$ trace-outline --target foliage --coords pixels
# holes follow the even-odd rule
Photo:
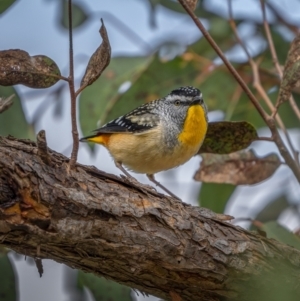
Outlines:
[[[267,126],[262,117],[224,65],[218,63],[216,54],[206,40],[202,38],[190,45],[185,45],[186,49],[171,59],[162,56],[160,51],[165,45],[160,45],[159,49],[150,51],[144,56],[129,56],[121,55],[110,58],[110,46],[106,30],[103,24],[100,31],[103,41],[92,57],[81,82],[81,88],[73,91],[75,96],[79,95],[79,121],[83,133],[87,134],[99,125],[123,114],[143,103],[165,95],[178,86],[191,85],[201,88],[210,111],[219,110],[223,111],[225,122],[210,123],[207,137],[199,153],[203,157],[202,168],[194,176],[199,180],[208,182],[202,184],[198,196],[199,204],[220,213],[224,211],[238,184],[253,184],[268,179],[277,169],[281,163],[279,156],[270,154],[262,159],[252,151],[223,155],[249,147],[252,142],[259,140],[256,129]],[[279,11],[267,2],[267,6],[274,14],[276,21],[269,25],[272,38],[280,64],[286,64],[282,75],[276,68],[269,47],[262,48],[252,57],[242,61],[233,58],[235,68],[240,76],[250,88],[265,112],[274,113],[277,108],[283,125],[283,130],[294,128],[299,129],[299,120],[295,115],[295,109],[288,100],[291,94],[294,98],[294,105],[300,108],[300,91],[298,86],[299,52],[297,41],[290,47],[290,43],[278,29],[280,25],[292,31],[296,26],[286,21]],[[22,97],[11,85],[22,84],[35,88],[44,88],[52,86],[54,94],[60,95],[62,87],[54,84],[59,80],[64,80],[71,86],[73,79],[62,76],[58,67],[52,59],[43,55],[33,56],[22,50],[0,51],[0,64],[6,68],[0,76],[0,97],[8,97],[15,94],[13,107],[0,114],[0,135],[12,135],[18,138],[34,138],[33,126],[27,122],[22,104]],[[194,14],[209,21],[210,33],[224,53],[241,46],[237,34],[233,29],[250,23],[255,29],[251,36],[271,42],[263,36],[265,28],[263,23],[255,18],[244,19],[238,15],[235,21],[230,22],[218,13],[207,9],[203,1],[199,1]],[[81,289],[84,285],[91,290],[96,300],[120,300],[131,299],[128,289],[92,275],[78,272],[78,284]],[[267,236],[276,239],[300,249],[299,237],[277,223],[278,211],[275,197],[267,209],[273,220],[263,220],[258,213],[256,218],[261,221],[260,230],[265,231]],[[0,292],[1,300],[16,300],[14,271],[6,255],[0,256],[0,271],[8,276]],[[84,28],[92,19],[92,15],[81,2],[73,3],[73,28]],[[155,8],[162,7],[170,12],[187,14],[181,5],[175,1],[165,0],[148,0],[152,8],[149,16],[155,26]],[[66,32],[69,26],[67,1],[61,0],[58,19],[61,29]],[[9,13],[8,9],[15,1],[4,0],[0,5],[0,13]],[[108,287],[114,292],[106,296],[101,295],[101,290]],[[174,40],[173,45],[176,51],[180,49],[180,45]],[[236,168],[235,177],[230,177],[234,164]],[[285,101],[277,101],[279,93]],[[292,206],[286,202],[282,210]],[[224,154],[218,157],[214,154]]]
[[[16,288],[17,284],[17,276],[14,269],[12,264],[9,259],[3,247],[0,251],[0,284],[1,282],[0,289],[0,299],[3,301],[12,301],[16,300],[17,296],[17,292]]]

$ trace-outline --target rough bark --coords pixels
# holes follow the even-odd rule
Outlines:
[[[283,300],[279,297],[288,294],[292,298],[284,300],[300,300],[299,282],[300,278],[300,252],[296,249],[232,225],[228,216],[216,214],[204,208],[194,207],[157,193],[142,185],[129,183],[124,179],[99,171],[95,168],[77,165],[75,170],[68,169],[68,158],[47,149],[40,141],[38,149],[34,142],[16,140],[12,138],[0,138],[0,240],[1,244],[20,253],[35,257],[53,259],[68,266],[97,274],[168,300],[264,300],[264,296],[274,296],[273,300]]]

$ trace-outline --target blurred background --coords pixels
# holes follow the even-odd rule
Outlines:
[[[103,1],[73,0],[74,25],[74,56],[76,84],[78,88],[89,59],[101,42],[99,31],[101,17],[104,21],[112,49],[111,63],[101,77],[91,86],[85,89],[78,99],[78,124],[80,136],[87,135],[100,124],[125,113],[143,103],[164,96],[176,87],[192,85],[201,89],[209,109],[209,121],[244,120],[254,125],[260,136],[269,137],[270,132],[252,105],[186,13],[176,1],[166,0],[119,0]],[[269,236],[298,247],[300,243],[297,235],[292,234],[300,229],[300,191],[299,184],[288,167],[283,165],[267,180],[259,184],[237,186],[229,184],[202,183],[192,180],[198,168],[202,157],[196,156],[183,166],[157,175],[156,179],[181,198],[185,202],[206,207],[236,217],[235,223],[247,228],[251,227],[251,219],[261,222]],[[35,301],[66,300],[157,300],[114,283],[69,268],[49,260],[43,260],[44,273],[41,279],[32,259],[11,252],[0,258],[0,282],[8,281],[10,292],[6,300]],[[21,49],[32,55],[44,54],[55,61],[64,76],[68,76],[68,38],[66,0],[46,0],[14,1],[4,0],[0,5],[0,50]],[[19,138],[35,139],[36,133],[43,128],[46,132],[48,147],[69,157],[72,147],[69,88],[65,82],[61,81],[46,89],[31,89],[21,85],[10,87],[0,87],[0,96],[8,96],[15,92],[14,105],[0,116],[0,135],[12,135]],[[262,12],[259,0],[232,0],[232,11],[239,36],[251,56],[258,62],[262,85],[271,100],[275,102],[280,82],[272,61],[262,22]],[[230,26],[228,1],[221,0],[199,1],[195,12],[246,82],[252,88],[253,75],[244,50],[236,40]],[[268,0],[266,4],[266,13],[280,64],[284,65],[290,45],[300,26],[300,0]],[[110,173],[120,174],[105,148],[81,143],[78,159],[81,164],[91,165]],[[282,106],[279,112],[296,150],[300,150],[300,123],[288,103]],[[273,143],[260,141],[251,144],[250,148],[260,157],[279,152]],[[148,183],[146,176],[133,174],[141,183]],[[296,102],[300,108],[300,96],[298,91],[293,91]]]

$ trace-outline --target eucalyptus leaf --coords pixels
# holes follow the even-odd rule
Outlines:
[[[204,153],[227,154],[241,150],[246,148],[254,141],[258,138],[257,132],[253,126],[249,123],[244,121],[238,122],[212,122],[208,124],[208,129],[203,143],[198,153]]]
[[[34,88],[46,88],[51,86],[55,84],[60,78],[60,71],[58,67],[54,61],[48,57],[43,55],[39,55],[31,56],[25,51],[18,49],[13,49],[7,50],[0,51],[0,63],[1,67],[0,78],[0,85],[7,86],[22,84],[29,87]]]
[[[107,32],[102,19],[101,18],[101,23],[102,23],[101,27],[99,31],[103,41],[102,42],[101,44],[93,54],[90,59],[84,75],[81,82],[81,87],[84,86],[91,85],[102,73],[108,65],[110,61],[111,57],[111,48],[108,37]]]
[[[289,203],[284,195],[282,195],[271,201],[256,215],[255,220],[264,223],[272,221],[276,221],[282,212],[286,209],[290,207]]]
[[[272,238],[277,240],[283,243],[296,248],[300,250],[300,237],[291,232],[286,228],[279,224],[275,221],[269,221],[271,222],[264,223],[262,227],[262,230],[266,232],[268,238]]]
[[[1,0],[0,3],[0,14],[1,14],[7,10],[10,6],[16,2],[16,0]]]
[[[17,138],[28,139],[34,139],[35,136],[33,127],[28,123],[25,117],[21,102],[17,92],[13,87],[6,87],[0,86],[0,97],[9,97],[13,94],[15,94],[12,106],[8,109],[0,114],[0,136],[6,136],[11,135]]]
[[[258,157],[253,150],[248,150],[224,155],[208,154],[202,154],[202,159],[200,167],[194,177],[195,180],[209,183],[224,183],[236,185],[250,185],[258,183],[270,177],[277,169],[282,164],[277,154],[271,153],[264,157]]]
[[[95,301],[133,301],[131,294],[131,289],[123,285],[117,283],[89,273],[85,273],[81,271],[78,271],[78,287],[82,289],[85,286],[90,290],[94,297]]]
[[[279,95],[281,103],[287,101],[291,95],[291,91],[296,87],[300,87],[300,35],[298,32],[298,34],[295,38],[291,44],[291,45],[284,68],[282,82],[281,81],[280,91]]]
[[[0,297],[1,301],[16,301],[17,299],[17,275],[11,262],[7,255],[1,252],[0,255],[0,284],[1,282],[0,289]]]
[[[200,190],[199,199],[199,206],[207,208],[217,213],[224,213],[227,204],[236,187],[236,186],[229,184],[207,183],[202,183]]]

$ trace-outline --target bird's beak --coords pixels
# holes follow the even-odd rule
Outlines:
[[[192,105],[196,105],[200,104],[200,103],[202,99],[200,96],[197,96],[193,99],[192,104]]]

